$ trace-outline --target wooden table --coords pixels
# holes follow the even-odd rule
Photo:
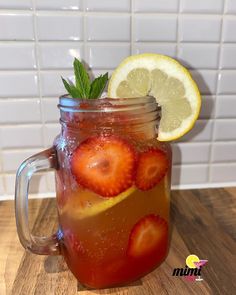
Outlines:
[[[227,189],[216,189],[173,191],[171,217],[173,226],[172,231],[172,239],[169,254],[165,262],[156,270],[139,281],[130,286],[116,289],[87,291],[83,289],[69,271],[61,257],[50,257],[34,255],[25,251],[19,243],[15,227],[14,210],[14,203],[10,201],[0,201],[0,294],[24,295],[39,294],[47,295],[78,294],[82,295],[95,294],[143,295],[174,294],[212,294],[231,295],[236,294],[236,206],[236,187]],[[57,228],[55,202],[52,198],[51,199],[31,200],[29,208],[33,232],[39,234],[49,234]],[[172,276],[173,268],[184,267],[186,257],[190,254],[196,254],[201,259],[208,259],[208,264],[203,267],[201,276],[204,280],[200,282],[189,282],[185,278]]]

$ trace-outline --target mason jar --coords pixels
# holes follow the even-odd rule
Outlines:
[[[56,138],[51,148],[31,157],[21,164],[17,174],[16,189],[16,217],[19,238],[23,246],[36,254],[55,255],[63,255],[69,268],[81,284],[91,288],[104,288],[123,285],[139,279],[162,263],[168,253],[169,233],[170,181],[171,169],[171,146],[167,143],[158,141],[158,128],[161,117],[161,109],[153,97],[126,98],[114,99],[109,98],[99,99],[78,99],[62,96],[59,101],[61,132]],[[57,233],[48,238],[44,237],[35,237],[30,232],[28,222],[27,205],[29,180],[34,172],[51,168],[55,168],[56,184],[56,200],[58,212],[59,228]]]

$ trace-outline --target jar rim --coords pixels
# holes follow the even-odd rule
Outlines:
[[[131,98],[112,98],[108,97],[99,99],[91,99],[73,98],[66,94],[59,97],[59,102],[58,107],[61,111],[70,112],[106,112],[129,111],[136,110],[144,106],[154,108],[157,110],[161,108],[160,107],[153,96],[147,96]]]

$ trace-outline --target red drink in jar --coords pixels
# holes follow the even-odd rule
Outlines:
[[[57,235],[46,239],[32,237],[24,226],[28,222],[18,217],[18,231],[22,244],[33,252],[40,254],[63,254],[68,266],[75,276],[82,284],[91,288],[103,288],[123,285],[134,281],[156,268],[166,257],[168,250],[169,222],[171,155],[171,149],[169,144],[157,141],[158,126],[160,119],[160,108],[153,97],[87,100],[75,99],[64,96],[60,98],[60,104],[62,132],[55,140],[53,148],[32,157],[22,164],[18,176],[17,193],[20,197],[16,199],[17,213],[24,217],[26,213],[26,202],[21,196],[27,194],[27,183],[29,174],[40,169],[51,168],[56,168],[56,188],[58,215],[60,228]]]

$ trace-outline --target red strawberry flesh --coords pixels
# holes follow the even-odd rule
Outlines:
[[[124,191],[133,185],[136,159],[136,154],[134,149],[127,141],[116,136],[95,136],[89,138],[80,144],[74,152],[72,158],[71,164],[72,172],[76,179],[78,184],[104,197],[112,197],[117,195]]]
[[[137,258],[156,253],[156,252],[161,251],[166,247],[168,238],[168,226],[166,221],[162,218],[153,214],[151,214],[144,217],[135,224],[132,230],[129,238],[128,255]]]
[[[138,188],[145,191],[150,189],[157,185],[165,175],[167,171],[169,165],[167,156],[162,150],[155,148],[150,148],[150,149],[140,154],[137,165],[136,178],[135,183]]]

